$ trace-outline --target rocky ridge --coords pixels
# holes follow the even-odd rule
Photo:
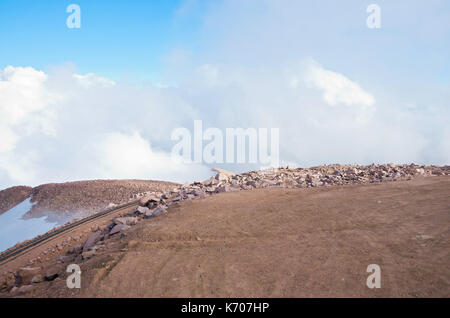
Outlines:
[[[16,187],[11,187],[0,192],[0,214],[5,212],[12,208],[19,203],[31,196],[33,189],[32,187],[24,186],[14,186]]]
[[[233,191],[248,190],[260,188],[303,188],[370,183],[403,180],[409,180],[415,177],[446,176],[450,175],[450,166],[437,166],[399,165],[390,164],[361,166],[362,165],[340,165],[336,164],[309,168],[302,168],[294,169],[284,168],[253,171],[241,174],[237,174],[221,169],[213,169],[218,173],[209,179],[204,181],[187,184],[174,188],[170,191],[157,191],[141,196],[138,208],[124,216],[113,219],[109,225],[94,228],[83,243],[72,246],[73,242],[79,241],[81,236],[70,238],[52,248],[47,249],[43,254],[66,250],[66,255],[59,257],[54,267],[45,272],[43,268],[34,265],[41,262],[40,257],[29,261],[28,267],[21,268],[15,272],[5,272],[0,278],[0,291],[9,291],[10,295],[22,295],[32,290],[34,284],[44,281],[52,281],[65,272],[62,264],[81,263],[96,255],[104,246],[106,241],[115,235],[124,236],[129,228],[142,220],[156,217],[167,212],[168,207],[181,201],[199,199],[219,193]]]

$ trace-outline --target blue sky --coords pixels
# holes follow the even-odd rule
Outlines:
[[[13,0],[0,1],[0,37],[5,44],[0,53],[0,67],[11,65],[29,65],[41,69],[57,64],[69,62],[74,63],[81,72],[93,72],[116,78],[124,74],[128,75],[153,76],[160,72],[164,57],[172,47],[194,48],[199,21],[198,16],[202,10],[202,5],[197,5],[195,14],[185,19],[179,11],[183,8],[184,3],[180,0],[154,1],[76,1],[81,9],[82,25],[81,29],[68,29],[65,22],[69,15],[65,7],[74,2],[49,0],[45,1]]]
[[[300,54],[314,56],[338,67],[363,67],[381,77],[393,68],[405,75],[413,76],[419,73],[429,80],[448,83],[450,70],[448,61],[450,41],[445,41],[449,26],[443,22],[449,15],[449,5],[447,1],[431,1],[427,4],[403,1],[378,1],[383,9],[383,28],[374,31],[363,26],[367,15],[365,9],[370,1],[349,1],[347,5],[343,5],[326,2],[319,4],[298,1],[298,12],[275,12],[274,20],[266,19],[265,1],[243,3],[241,12],[226,11],[237,1],[218,1],[214,2],[173,0],[161,1],[75,1],[82,9],[82,29],[70,29],[66,28],[66,8],[70,1],[56,1],[2,0],[0,4],[0,38],[3,44],[0,53],[0,66],[15,65],[28,65],[41,69],[68,62],[75,64],[80,72],[93,72],[118,79],[122,75],[132,75],[155,78],[160,76],[167,56],[173,50],[180,49],[193,55],[204,56],[210,61],[216,62],[245,59],[245,55],[239,52],[239,58],[226,49],[220,53],[224,33],[243,47],[257,41],[264,43],[264,30],[280,28],[276,47],[266,47],[266,53],[260,56],[264,60],[273,53],[274,61],[278,58],[292,59]],[[242,24],[245,28],[235,30],[233,19],[244,19],[250,10],[254,20],[249,20]],[[298,22],[284,29],[277,19],[283,17],[291,18],[297,16]],[[223,15],[228,19],[215,24],[208,15],[220,14],[220,7],[225,8]],[[262,62],[257,58],[243,60],[243,63]],[[309,46],[298,46],[298,41],[308,41]],[[284,7],[289,11],[289,2],[285,2]],[[267,45],[274,38],[268,35]]]
[[[20,184],[34,185],[50,182],[103,178],[163,179],[182,182],[209,177],[209,164],[181,165],[172,162],[170,155],[174,145],[171,134],[177,128],[184,127],[192,131],[194,120],[202,120],[205,127],[228,128],[280,128],[279,156],[282,164],[293,166],[311,166],[329,163],[395,163],[450,164],[450,2],[446,0],[416,1],[403,0],[349,1],[230,0],[116,1],[47,1],[1,0],[0,6],[0,188]],[[68,29],[66,7],[72,2],[81,6],[81,29]],[[367,6],[374,2],[381,8],[381,29],[367,28]],[[261,168],[259,164],[229,164],[220,167],[237,171]]]

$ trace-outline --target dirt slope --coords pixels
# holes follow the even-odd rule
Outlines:
[[[64,279],[37,285],[30,296],[133,297],[450,297],[450,177],[429,177],[411,180],[377,184],[303,189],[263,189],[225,193],[195,201],[188,201],[170,208],[169,214],[140,222],[129,230],[124,238],[118,236],[108,241],[101,254],[81,264],[82,273],[82,289],[77,291],[66,289]],[[368,264],[378,264],[381,268],[381,289],[366,288]]]

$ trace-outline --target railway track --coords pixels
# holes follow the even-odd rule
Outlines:
[[[139,200],[135,200],[122,205],[99,212],[94,214],[90,216],[66,225],[60,227],[50,231],[42,235],[36,237],[18,246],[0,253],[0,266],[1,266],[15,259],[24,254],[30,250],[56,238],[69,231],[74,229],[79,226],[93,221],[117,212],[128,209],[134,206],[138,206]]]

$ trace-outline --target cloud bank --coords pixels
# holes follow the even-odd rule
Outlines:
[[[450,134],[449,117],[450,83],[436,74],[445,68],[447,47],[441,45],[448,36],[448,19],[443,15],[436,15],[443,3],[432,5],[408,2],[408,15],[399,4],[381,1],[380,5],[388,16],[396,15],[396,19],[383,18],[383,25],[377,34],[367,28],[365,7],[355,2],[347,7],[332,1],[319,5],[278,1],[230,1],[215,1],[207,10],[198,39],[201,51],[175,46],[165,55],[163,71],[157,84],[123,79],[110,79],[95,73],[80,74],[72,64],[57,66],[43,70],[24,65],[8,66],[0,70],[0,188],[19,184],[36,185],[42,183],[101,178],[161,179],[181,182],[205,179],[211,174],[206,164],[180,164],[171,160],[170,153],[175,142],[170,139],[173,129],[185,127],[192,131],[194,120],[202,120],[205,128],[280,128],[280,163],[295,166],[310,166],[333,163],[387,163],[450,164]],[[238,171],[258,169],[258,165],[223,165],[222,168]],[[186,9],[182,13],[187,20],[190,11]]]

